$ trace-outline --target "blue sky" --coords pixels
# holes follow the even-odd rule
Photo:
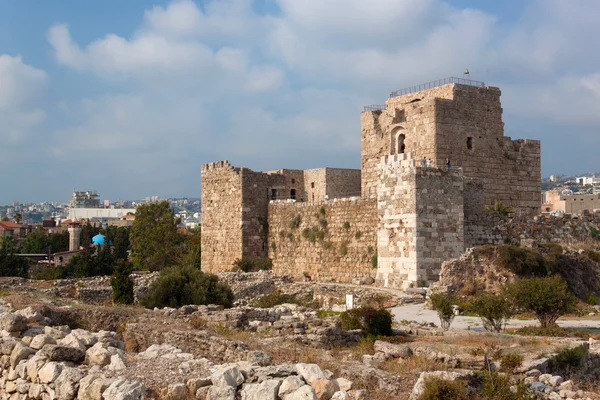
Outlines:
[[[447,76],[460,75],[467,66],[473,78],[501,88],[506,136],[541,139],[543,175],[598,171],[600,143],[600,31],[600,2],[593,0],[516,0],[494,1],[464,0],[212,0],[200,1],[106,0],[0,1],[0,204],[18,201],[67,201],[73,188],[98,190],[104,199],[131,199],[149,196],[200,196],[200,164],[223,159],[258,170],[285,168],[360,167],[360,112],[363,105],[384,103],[390,91]]]

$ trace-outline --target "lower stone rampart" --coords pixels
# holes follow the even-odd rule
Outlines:
[[[532,240],[541,243],[547,243],[570,244],[600,239],[600,214],[583,213],[578,215],[564,215],[560,216],[542,215],[534,217],[521,217],[503,218],[492,214],[480,215],[477,221],[472,220],[469,226],[469,237],[467,247],[474,247],[487,244],[520,243],[524,241]]]
[[[346,282],[350,283],[364,281],[374,277],[376,272],[376,264],[372,261],[376,255],[377,241],[376,237],[377,225],[377,204],[375,199],[344,198],[331,200],[320,204],[284,201],[274,201],[269,204],[269,256],[273,261],[273,273],[290,275],[297,279],[308,277],[313,280]]]

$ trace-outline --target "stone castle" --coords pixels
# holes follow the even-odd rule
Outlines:
[[[402,288],[430,283],[437,280],[442,262],[460,256],[466,248],[495,241],[486,224],[485,206],[499,201],[513,208],[517,216],[539,215],[541,194],[540,141],[525,139],[512,140],[505,136],[499,88],[487,86],[481,82],[449,78],[392,93],[384,106],[367,106],[361,116],[361,170],[329,168],[259,172],[231,166],[227,160],[202,165],[202,268],[209,272],[230,270],[235,260],[243,257],[272,258],[274,272],[321,280],[352,282],[374,279],[380,285]],[[432,167],[422,166],[422,158],[432,159]],[[446,169],[446,159],[450,159],[451,167]]]

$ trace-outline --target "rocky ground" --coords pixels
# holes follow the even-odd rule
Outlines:
[[[311,296],[327,310],[340,308],[347,293],[355,294],[358,304],[379,303],[388,306],[421,300],[417,297],[398,298],[392,293],[364,286],[319,285],[295,282],[286,277],[274,277],[268,273],[223,275],[236,291],[236,306],[230,309],[214,306],[185,306],[178,309],[145,310],[139,307],[112,307],[92,293],[106,293],[105,278],[53,283],[6,279],[0,283],[4,290],[0,308],[0,399],[247,399],[287,400],[306,399],[417,399],[426,378],[435,377],[472,382],[477,375],[490,368],[482,354],[520,354],[524,357],[521,366],[511,373],[514,382],[525,382],[530,392],[539,398],[556,399],[600,399],[597,381],[587,379],[600,369],[600,344],[593,339],[536,338],[458,330],[443,332],[430,323],[405,322],[396,324],[396,336],[385,340],[364,339],[360,332],[342,330],[335,314],[292,304],[263,309],[249,307],[249,300],[275,291]],[[559,349],[583,348],[586,355],[581,366],[568,374],[556,368],[554,360]],[[136,279],[136,293],[142,293],[154,276],[141,273]],[[499,357],[493,361],[494,368],[503,368]]]

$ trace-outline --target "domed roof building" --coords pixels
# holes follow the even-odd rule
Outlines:
[[[101,234],[96,234],[92,239],[92,243],[94,246],[105,245],[105,236]]]

